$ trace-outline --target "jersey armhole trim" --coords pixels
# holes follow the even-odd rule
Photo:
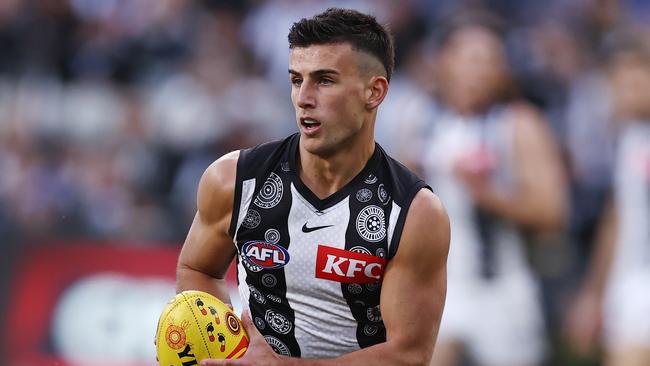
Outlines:
[[[416,194],[422,189],[428,189],[433,191],[431,187],[426,184],[423,180],[415,182],[407,197],[405,206],[402,209],[399,216],[395,227],[393,236],[391,242],[389,245],[389,250],[387,258],[390,260],[396,255],[399,245],[407,216],[412,202]]]
[[[235,240],[235,235],[239,216],[243,177],[241,176],[242,172],[241,165],[245,154],[244,150],[240,150],[240,152],[236,167],[236,177],[234,194],[233,201],[233,206],[230,224],[228,232],[233,241]]]

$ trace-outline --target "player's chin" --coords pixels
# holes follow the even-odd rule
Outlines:
[[[332,146],[322,139],[312,138],[307,138],[303,140],[302,144],[304,148],[308,153],[321,157],[325,158],[332,155],[336,151]]]

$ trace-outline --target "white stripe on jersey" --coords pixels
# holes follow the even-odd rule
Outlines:
[[[393,201],[392,202],[392,207],[390,215],[388,222],[388,234],[387,238],[388,248],[388,253],[391,253],[391,248],[392,240],[395,228],[402,208]]]
[[[301,350],[301,357],[310,358],[333,357],[359,349],[356,333],[357,324],[343,295],[341,283],[322,279],[316,279],[315,274],[318,245],[324,245],[345,250],[345,235],[350,217],[349,206],[349,196],[324,211],[318,211],[301,196],[292,183],[291,187],[292,203],[288,219],[288,227],[290,239],[289,250],[291,261],[284,269],[287,283],[287,299],[295,314],[295,335]],[[310,227],[333,225],[306,233],[302,229],[304,224]]]
[[[252,178],[242,182],[242,190],[240,204],[240,209],[235,233],[233,237],[233,240],[236,246],[237,233],[243,222],[249,207],[251,203],[256,183],[254,178]],[[238,272],[239,292],[243,309],[249,309],[249,302],[250,291],[246,282],[246,271],[241,262],[239,260],[237,274]]]

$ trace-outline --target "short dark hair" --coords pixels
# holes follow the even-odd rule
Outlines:
[[[386,78],[390,81],[394,66],[394,49],[392,36],[386,27],[378,23],[375,17],[352,9],[330,8],[325,11],[310,18],[304,18],[293,24],[288,35],[289,45],[291,49],[298,47],[307,47],[311,45],[316,45],[334,43],[349,43],[354,49],[366,52],[377,58],[382,64],[386,72]]]

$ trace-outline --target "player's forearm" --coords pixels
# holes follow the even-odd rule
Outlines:
[[[405,346],[401,347],[388,341],[380,344],[353,352],[336,358],[328,359],[305,359],[285,357],[282,358],[282,365],[295,366],[366,366],[384,365],[407,366],[425,366],[429,365],[431,354],[431,350],[424,346],[418,348]]]
[[[231,304],[228,288],[225,279],[219,279],[206,274],[183,265],[179,265],[177,269],[176,280],[176,289],[177,293],[186,290],[199,290],[207,292],[215,296],[225,303]]]

